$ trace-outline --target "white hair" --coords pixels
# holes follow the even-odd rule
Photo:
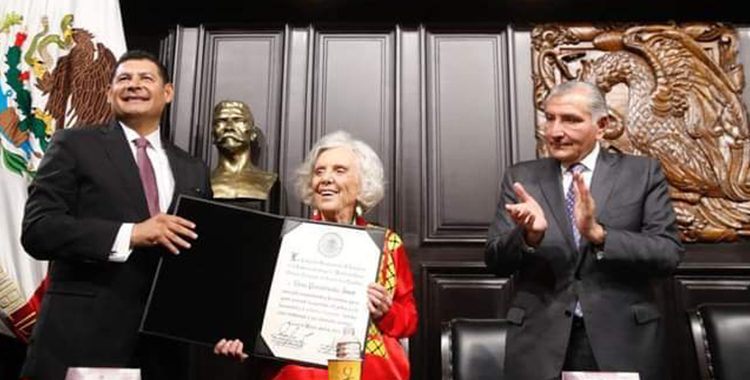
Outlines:
[[[295,175],[295,185],[298,194],[305,204],[312,205],[313,192],[312,185],[312,178],[315,164],[320,154],[327,150],[341,147],[349,149],[356,158],[361,185],[360,192],[357,196],[357,202],[362,207],[364,212],[371,210],[384,198],[384,171],[382,161],[371,147],[362,141],[353,138],[349,133],[342,131],[335,131],[324,136],[315,143],[306,159],[297,169]]]
[[[591,114],[593,120],[596,122],[603,117],[608,117],[608,108],[605,97],[597,86],[588,82],[573,80],[557,84],[551,90],[545,101],[545,105],[550,99],[565,95],[581,89],[587,90],[584,92],[588,103],[588,110]]]

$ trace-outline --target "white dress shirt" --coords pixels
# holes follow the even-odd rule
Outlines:
[[[160,130],[159,128],[145,137],[151,144],[147,147],[146,152],[152,164],[155,173],[158,190],[159,202],[159,207],[161,212],[167,211],[173,197],[174,187],[174,179],[167,155],[162,146],[160,135]],[[126,262],[132,250],[130,244],[130,240],[134,223],[123,223],[118,232],[109,257],[109,261],[120,262]],[[133,141],[141,137],[138,133],[124,124],[120,123],[134,159],[136,160],[137,149]]]
[[[589,154],[578,163],[583,165],[584,169],[580,172],[588,189],[591,189],[591,183],[596,164],[600,150],[599,144],[597,143]],[[570,165],[559,165],[562,172],[562,180],[563,196],[565,196],[573,179],[573,174],[567,170]]]

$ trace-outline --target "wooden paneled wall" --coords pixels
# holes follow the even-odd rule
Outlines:
[[[469,30],[457,28],[393,27],[352,29],[287,26],[266,29],[190,28],[177,28],[162,44],[162,55],[174,70],[177,94],[166,125],[171,140],[214,166],[217,154],[211,143],[211,111],[214,104],[223,99],[241,100],[249,104],[265,137],[265,147],[260,153],[260,167],[279,173],[281,184],[272,203],[272,212],[303,217],[309,214],[293,193],[292,176],[316,138],[340,128],[367,142],[378,152],[386,167],[387,197],[368,218],[399,232],[406,243],[415,280],[421,327],[409,343],[413,379],[430,380],[440,377],[439,333],[441,323],[455,317],[503,317],[512,293],[512,281],[487,274],[483,261],[483,244],[487,226],[493,220],[502,172],[510,164],[535,157],[534,122],[529,29],[509,27]],[[669,324],[676,379],[696,379],[697,373],[684,310],[709,301],[750,302],[750,243],[689,246],[686,260],[676,275],[657,290]]]

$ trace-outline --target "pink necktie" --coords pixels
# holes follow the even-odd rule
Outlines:
[[[148,156],[146,150],[150,144],[148,140],[143,137],[133,140],[133,141],[137,148],[136,157],[137,164],[139,168],[139,173],[146,198],[150,215],[152,216],[156,215],[160,212],[158,190],[155,173],[151,161]]]

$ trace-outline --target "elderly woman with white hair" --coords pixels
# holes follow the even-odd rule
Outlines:
[[[384,178],[382,162],[374,151],[364,142],[354,139],[346,132],[338,131],[326,135],[315,144],[306,160],[297,171],[296,187],[301,199],[313,208],[313,219],[330,222],[363,226],[368,225],[362,215],[377,205],[384,195]],[[398,340],[413,335],[417,326],[417,315],[413,294],[413,280],[408,260],[400,237],[392,231],[387,230],[381,269],[377,282],[368,286],[368,305],[371,316],[371,323],[368,330],[362,374],[364,379],[409,379],[409,360]],[[292,364],[280,365],[264,365],[262,379],[287,380],[328,379],[326,369]],[[222,340],[215,346],[215,353],[243,358],[247,357],[242,351],[242,342],[235,340]]]

